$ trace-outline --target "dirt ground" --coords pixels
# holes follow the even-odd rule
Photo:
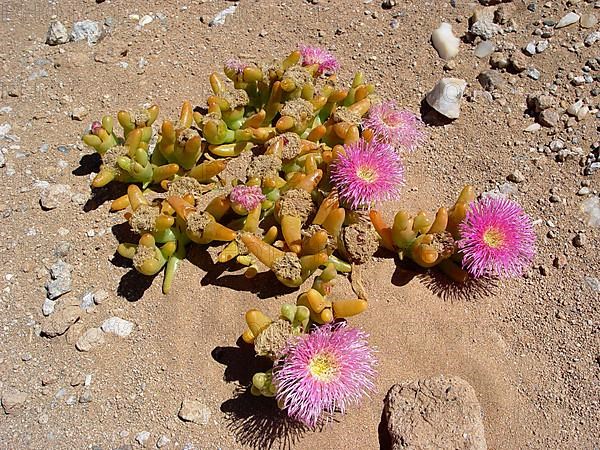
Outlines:
[[[599,277],[600,231],[585,224],[579,206],[586,197],[577,194],[584,185],[597,194],[600,171],[584,176],[580,155],[561,158],[537,150],[557,138],[587,156],[598,136],[596,81],[575,87],[567,74],[581,75],[587,60],[599,56],[600,43],[569,49],[595,30],[575,26],[554,30],[548,50],[527,59],[541,74],[539,79],[503,72],[505,87],[485,96],[476,75],[489,68],[488,58],[477,59],[472,43],[463,42],[453,68],[446,67],[429,42],[430,33],[443,19],[451,23],[457,36],[465,35],[475,2],[438,0],[417,2],[397,0],[392,9],[383,9],[378,1],[348,0],[243,0],[220,27],[207,24],[220,11],[236,3],[223,0],[130,1],[3,1],[1,7],[0,48],[2,90],[0,123],[12,126],[0,142],[7,163],[0,170],[1,251],[0,270],[0,391],[15,389],[27,395],[19,410],[0,417],[0,449],[138,449],[137,433],[150,432],[146,447],[152,449],[163,435],[171,440],[162,448],[235,449],[239,448],[378,449],[384,394],[396,382],[442,374],[462,377],[474,387],[482,407],[488,445],[493,449],[591,449],[600,447],[600,385],[599,292],[585,277]],[[266,274],[249,281],[212,263],[208,252],[196,248],[179,270],[170,295],[162,296],[160,276],[153,280],[142,277],[115,257],[117,238],[124,230],[122,213],[109,213],[110,199],[92,195],[89,185],[94,160],[79,138],[92,120],[143,104],[159,104],[162,118],[176,118],[183,99],[202,106],[209,92],[208,76],[230,57],[280,58],[301,43],[319,44],[336,54],[341,64],[340,78],[347,80],[359,69],[376,85],[379,93],[418,113],[424,96],[442,76],[464,78],[468,84],[459,119],[448,125],[427,127],[428,141],[407,160],[407,184],[401,205],[414,212],[451,204],[464,184],[472,183],[479,192],[508,187],[535,221],[539,247],[534,267],[522,278],[457,293],[444,288],[436,280],[396,268],[395,260],[383,252],[362,270],[370,302],[368,311],[350,321],[368,331],[380,358],[376,394],[320,432],[305,432],[280,419],[270,403],[239,392],[251,377],[252,355],[235,343],[244,328],[243,313],[253,306],[275,315],[284,301],[295,301],[295,292],[274,286],[274,278]],[[48,270],[60,254],[73,268],[71,292],[64,297],[79,299],[87,292],[105,289],[109,297],[80,318],[80,331],[100,325],[107,317],[118,316],[136,324],[129,338],[112,337],[92,352],[80,352],[62,336],[50,339],[39,336]],[[541,38],[533,34],[543,19],[559,20],[567,11],[600,14],[598,1],[508,2],[506,11],[515,22],[515,31],[493,37],[496,45],[509,51]],[[526,111],[527,94],[546,92],[554,82],[556,100],[568,105],[583,97],[593,111],[581,121],[529,133],[522,131],[535,120]],[[84,18],[110,24],[110,32],[94,46],[82,41],[50,47],[44,42],[53,14],[68,27]],[[44,183],[69,185],[75,197],[52,211],[41,210],[39,199]],[[183,399],[198,399],[212,411],[207,425],[185,423],[177,417]],[[507,185],[506,177],[517,169],[525,176],[523,182]],[[132,14],[155,18],[141,28]],[[87,113],[82,121],[72,119],[72,112],[83,107]],[[581,247],[572,244],[579,231],[586,236]],[[398,205],[388,205],[385,214],[389,220]],[[342,282],[340,293],[350,291]]]

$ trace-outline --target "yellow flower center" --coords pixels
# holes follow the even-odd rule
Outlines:
[[[483,237],[483,241],[490,247],[494,248],[498,248],[502,246],[504,242],[504,237],[502,233],[496,228],[490,227],[484,232]]]
[[[308,367],[311,375],[320,381],[327,382],[331,381],[338,373],[338,366],[336,362],[331,355],[325,354],[318,354],[313,357],[309,363]]]
[[[370,183],[374,182],[377,178],[377,174],[376,173],[372,168],[368,167],[359,167],[357,170],[356,175],[361,179],[365,181]]]

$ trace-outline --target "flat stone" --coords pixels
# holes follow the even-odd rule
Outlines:
[[[48,188],[43,190],[40,196],[40,204],[44,210],[51,210],[57,208],[62,205],[69,203],[73,194],[69,185],[59,184],[51,184]]]
[[[207,425],[211,415],[211,411],[204,403],[194,400],[189,400],[185,399],[182,402],[178,417],[182,420],[186,422],[191,422],[204,425]]]
[[[487,446],[483,426],[482,411],[473,388],[465,381],[457,377],[448,378],[441,376],[438,377],[397,384],[390,389],[386,396],[384,413],[393,450],[409,449],[414,450],[448,449],[475,450],[486,450]]]
[[[26,393],[20,391],[15,389],[10,388],[5,390],[2,394],[1,403],[4,410],[5,414],[14,414],[20,412],[23,408],[24,404],[28,397]]]
[[[598,21],[597,17],[593,14],[583,14],[580,18],[580,26],[585,29],[589,28],[593,28],[598,22]]]
[[[541,129],[541,125],[538,123],[533,123],[526,127],[523,131],[528,132],[536,132],[540,130]]]
[[[120,337],[126,337],[130,335],[135,325],[131,322],[118,317],[112,317],[105,320],[101,327],[104,332],[114,334]]]
[[[104,332],[99,328],[91,328],[84,333],[77,341],[75,345],[78,350],[83,352],[87,352],[92,350],[102,345],[105,341]]]
[[[42,323],[41,335],[45,337],[52,338],[64,334],[69,328],[72,325],[80,319],[81,311],[77,300],[73,299],[68,300],[61,300],[55,308],[55,312]]]
[[[556,30],[557,29],[569,26],[578,22],[580,18],[581,17],[577,14],[573,12],[570,12],[563,16],[555,26]]]
[[[475,49],[474,53],[476,57],[481,59],[490,56],[495,50],[495,46],[492,42],[488,41],[483,41],[479,43]]]

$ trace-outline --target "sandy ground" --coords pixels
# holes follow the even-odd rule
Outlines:
[[[224,0],[143,2],[139,1],[2,1],[0,49],[2,93],[0,124],[10,123],[12,137],[1,141],[7,164],[1,170],[0,212],[2,217],[0,274],[0,390],[13,388],[28,394],[20,412],[0,416],[0,449],[136,448],[138,432],[149,431],[148,449],[164,435],[170,439],[167,449],[192,444],[199,449],[280,448],[378,449],[383,397],[393,383],[440,374],[461,376],[474,387],[483,409],[488,445],[494,449],[541,448],[599,448],[599,295],[583,277],[598,277],[600,232],[585,225],[578,206],[584,198],[576,194],[584,180],[595,193],[600,172],[584,177],[578,156],[560,162],[536,149],[557,138],[588,153],[599,132],[595,113],[569,127],[522,132],[534,119],[526,114],[526,94],[543,92],[558,77],[557,98],[569,104],[582,97],[597,108],[598,100],[589,93],[598,83],[575,87],[566,80],[569,72],[579,75],[587,59],[598,56],[598,43],[573,53],[568,48],[592,32],[575,26],[553,32],[550,48],[529,60],[542,74],[538,81],[523,75],[502,73],[508,85],[493,100],[474,91],[483,91],[475,77],[490,64],[473,56],[473,44],[463,43],[450,73],[429,42],[429,35],[442,19],[451,22],[457,35],[465,34],[474,4],[463,1],[398,2],[391,10],[360,0],[301,1],[243,0],[223,26],[208,27],[207,21],[233,3]],[[321,432],[304,432],[279,418],[270,403],[238,393],[256,363],[248,349],[235,344],[243,328],[243,311],[255,306],[275,315],[281,303],[295,300],[295,292],[273,287],[275,279],[263,274],[251,281],[213,265],[207,252],[197,248],[181,267],[170,295],[161,295],[161,280],[141,277],[114,256],[118,236],[124,230],[122,213],[109,213],[109,199],[90,196],[91,150],[79,143],[88,122],[147,102],[160,105],[162,118],[174,118],[184,99],[203,105],[209,92],[208,75],[230,56],[269,58],[286,54],[300,42],[323,45],[339,56],[343,80],[362,69],[381,94],[416,112],[434,83],[446,73],[469,82],[460,118],[451,125],[428,128],[428,142],[407,161],[407,187],[401,205],[414,212],[449,205],[466,182],[481,192],[497,188],[515,168],[526,176],[512,194],[535,219],[539,246],[535,266],[525,277],[456,294],[443,289],[436,281],[395,268],[397,263],[383,252],[362,271],[371,307],[351,322],[369,331],[380,360],[376,391],[369,400]],[[71,299],[101,288],[109,293],[108,299],[81,317],[82,330],[99,325],[109,316],[119,316],[137,324],[129,339],[112,338],[90,353],[79,352],[63,336],[47,340],[39,335],[48,269],[57,260],[56,249],[65,241],[71,245],[64,259],[74,267]],[[593,2],[553,2],[529,12],[526,1],[508,4],[517,31],[495,37],[497,45],[518,49],[538,36],[531,35],[544,18],[557,20],[570,10],[600,14]],[[94,46],[82,41],[51,47],[43,42],[53,13],[69,28],[77,20],[112,21],[111,33]],[[47,212],[39,208],[40,181],[66,184],[83,197]],[[212,412],[208,425],[186,424],[176,417],[183,398],[203,401]],[[163,14],[140,29],[129,15]],[[70,119],[71,112],[81,106],[88,111],[82,122]],[[585,231],[586,245],[576,248],[571,241],[578,232]],[[563,255],[566,266],[556,269],[552,260]],[[86,390],[92,397],[88,404],[77,401]],[[398,205],[391,205],[384,212],[389,219]],[[90,386],[84,386],[85,375],[92,375]]]

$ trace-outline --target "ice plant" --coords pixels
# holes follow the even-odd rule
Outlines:
[[[245,68],[249,67],[249,64],[240,60],[232,58],[229,58],[224,64],[224,70],[229,71],[238,75],[242,75]]]
[[[479,201],[472,203],[466,214],[464,221],[459,226],[460,239],[458,245],[463,255],[463,266],[473,277],[492,276],[507,278],[521,275],[526,268],[531,264],[535,254],[535,235],[530,218],[516,202],[502,197],[486,197]]]
[[[327,51],[319,47],[305,45],[301,44],[299,48],[302,58],[302,65],[305,66],[318,65],[317,73],[321,74],[326,74],[335,72],[338,69],[339,65],[334,56]]]
[[[246,214],[254,209],[264,201],[266,197],[263,194],[260,186],[254,186],[238,185],[233,188],[229,195],[232,206],[236,211],[240,211]]]
[[[363,126],[371,130],[376,141],[387,143],[396,147],[401,151],[412,152],[419,146],[424,137],[421,120],[413,113],[407,110],[399,110],[394,101],[388,101],[371,106],[368,112],[368,116],[363,120]]]
[[[374,350],[369,347],[366,334],[360,330],[348,327],[343,322],[335,325],[324,325],[307,334],[292,339],[284,351],[284,355],[275,364],[273,371],[273,381],[277,390],[277,401],[286,409],[289,416],[313,428],[315,427],[324,413],[329,414],[339,410],[343,413],[348,405],[356,403],[366,394],[374,388],[375,364]]]
[[[353,209],[397,198],[404,183],[404,169],[399,156],[392,146],[386,143],[376,142],[368,142],[362,139],[355,143],[344,146],[344,149],[331,164],[331,180],[338,190],[340,199]]]

